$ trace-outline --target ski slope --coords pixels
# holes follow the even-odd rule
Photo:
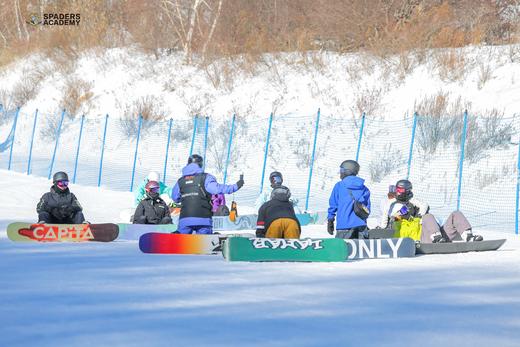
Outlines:
[[[6,238],[6,226],[14,220],[35,221],[35,204],[51,184],[47,179],[0,170],[0,346],[337,346],[518,346],[520,335],[520,242],[519,236],[479,229],[486,239],[507,238],[506,244],[497,252],[423,256],[413,258],[374,260],[339,263],[228,263],[220,256],[166,256],[141,254],[136,242],[69,244],[29,244],[13,243]],[[92,222],[107,222],[117,219],[120,209],[131,206],[131,193],[110,191],[92,187],[70,185],[83,206],[87,219]],[[324,225],[304,227],[304,236],[327,237]]]

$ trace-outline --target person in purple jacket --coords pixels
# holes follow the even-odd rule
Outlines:
[[[188,160],[188,165],[182,169],[182,176],[177,182],[172,191],[172,199],[176,202],[181,204],[181,210],[179,220],[178,232],[182,234],[189,234],[193,233],[200,234],[212,234],[212,213],[211,195],[216,194],[231,194],[237,191],[244,185],[244,181],[242,177],[233,185],[229,185],[219,184],[214,176],[203,171],[203,158],[197,154],[192,154]]]

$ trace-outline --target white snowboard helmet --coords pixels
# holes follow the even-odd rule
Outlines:
[[[149,181],[153,181],[160,182],[160,175],[159,173],[155,171],[152,171],[148,174],[147,179]]]

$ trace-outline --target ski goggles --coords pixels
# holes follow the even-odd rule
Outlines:
[[[160,187],[153,187],[149,189],[149,191],[154,193],[158,193],[160,189]]]
[[[404,194],[406,190],[404,189],[406,188],[400,187],[396,187],[395,189],[395,193],[400,194]]]
[[[275,184],[281,184],[282,182],[282,178],[278,176],[273,176],[271,179],[272,183]]]
[[[57,181],[57,183],[56,183],[58,187],[63,188],[64,188],[68,187],[69,183],[69,181],[65,180],[60,180],[62,181]]]

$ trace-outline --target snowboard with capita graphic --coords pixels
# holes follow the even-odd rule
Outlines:
[[[299,262],[342,262],[347,260],[347,256],[351,251],[350,247],[344,240],[332,238],[326,239],[281,239],[259,238],[243,238],[233,237],[225,240],[222,249],[223,256],[229,261],[238,261],[261,262],[276,261]]]
[[[437,243],[417,243],[416,248],[416,254],[441,254],[460,253],[478,251],[494,251],[500,248],[506,241],[506,239],[499,239],[497,240],[490,240],[467,242],[459,242]]]
[[[137,241],[143,234],[153,232],[171,233],[177,231],[178,226],[176,223],[172,224],[161,224],[157,225],[145,224],[138,224],[118,223],[119,233],[118,240],[133,240]]]
[[[239,238],[245,236],[249,236],[252,234],[229,234],[225,235],[217,234],[173,234],[152,232],[143,234],[139,239],[139,247],[141,251],[145,253],[162,254],[199,254],[206,255],[215,254],[221,251],[221,247],[223,240],[230,238]]]
[[[36,224],[17,222],[8,225],[7,230],[7,234],[9,239],[16,242],[83,242],[90,241],[109,242],[115,240],[120,232],[117,225],[112,223],[98,224]]]

